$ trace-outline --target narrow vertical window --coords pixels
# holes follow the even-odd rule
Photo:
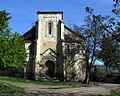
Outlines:
[[[48,23],[48,34],[51,35],[52,24],[50,23]]]
[[[71,52],[70,51],[69,45],[67,45],[67,53]]]

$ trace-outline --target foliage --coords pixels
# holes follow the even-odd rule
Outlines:
[[[14,33],[13,35],[8,25],[8,21],[9,21],[11,17],[9,15],[6,11],[1,11],[0,14],[0,19],[1,17],[0,22],[0,69],[15,69],[20,67],[24,67],[26,63],[26,55],[27,57],[26,51],[23,40],[22,39],[18,33]]]
[[[110,96],[120,96],[120,87],[119,89],[113,90],[111,90]]]
[[[113,0],[114,4],[113,3],[114,8],[113,8],[112,12],[118,16],[120,16],[120,0]]]
[[[101,28],[105,31],[103,32],[106,33],[110,34],[113,38],[115,40],[118,42],[120,42],[120,22],[118,21],[116,21],[118,20],[113,17],[108,16],[104,16],[104,17],[100,15],[97,16],[95,16],[100,23],[101,24]],[[104,22],[100,20],[101,18],[100,17],[104,18]]]
[[[92,78],[90,78],[94,81],[96,81],[99,82],[97,81],[103,82],[106,78],[108,75],[108,73],[104,71],[98,70],[97,68],[96,72],[94,69],[94,72],[91,73],[92,77],[91,75]]]
[[[92,8],[90,7],[86,7],[86,11],[88,14],[88,15],[85,20],[86,25],[80,26],[82,27],[76,26],[73,28],[85,37],[86,43],[86,51],[87,67],[87,71],[88,71],[86,75],[86,76],[90,74],[91,69],[95,62],[98,58],[99,51],[103,51],[102,46],[104,45],[100,45],[107,42],[108,44],[109,45],[105,44],[104,49],[105,49],[107,53],[103,53],[108,57],[105,58],[109,59],[109,65],[111,66],[115,65],[116,67],[116,64],[120,65],[119,63],[120,61],[119,50],[120,52],[118,45],[119,47],[120,37],[120,24],[115,18],[108,16],[95,15]],[[112,43],[110,40],[105,42],[104,43],[105,38],[104,40],[104,34],[108,34],[106,35],[111,37],[109,38],[112,38]],[[107,59],[102,59],[104,62],[105,63],[108,64],[108,62],[106,63],[105,60]],[[119,0],[118,1],[116,0],[116,4],[120,3],[119,2]],[[99,54],[100,58],[102,58],[101,56],[103,55]],[[109,49],[111,50],[106,50]],[[110,54],[108,53],[111,52]]]
[[[107,73],[105,72],[99,72],[95,73],[97,74],[97,79],[101,81],[104,81],[107,75]]]
[[[100,23],[103,30],[109,34],[118,42],[120,42],[120,24],[119,20],[120,14],[120,0],[113,0],[113,5],[114,9],[113,7],[112,12],[117,16],[115,17],[107,16],[103,16],[106,17],[106,21],[105,19],[104,22],[100,20],[99,15],[97,16],[96,17]]]
[[[106,37],[105,34],[102,40],[101,39],[101,44],[100,48],[101,48],[100,52],[98,53],[98,57],[103,61],[106,67],[107,70],[107,67],[112,67],[110,66],[115,67],[119,67],[120,66],[119,61],[120,63],[120,47],[118,43],[117,41],[116,43],[116,41],[112,39],[112,37],[108,35]]]
[[[74,26],[74,30],[76,31],[84,37],[86,42],[86,47],[84,49],[86,50],[84,55],[86,56],[87,64],[87,70],[86,79],[88,79],[90,74],[91,70],[91,69],[93,66],[97,58],[96,59],[96,55],[98,51],[100,43],[101,37],[101,33],[103,33],[103,31],[101,27],[100,23],[96,17],[93,12],[93,9],[89,7],[86,7],[86,11],[88,14],[89,15],[85,18],[85,22],[86,24],[80,27],[78,26]],[[105,19],[101,17],[100,20],[102,21]],[[88,81],[90,80],[86,80]]]
[[[5,11],[0,11],[0,40],[9,39],[10,35],[10,29],[8,25],[8,21],[12,18],[8,15],[10,14],[8,13],[4,10]]]
[[[95,18],[97,22],[99,25],[99,27],[97,28],[96,26],[96,30],[97,29],[100,29],[95,31],[100,31],[99,36],[100,38],[97,39],[101,40],[99,41],[95,44],[99,46],[96,46],[96,50],[97,48],[98,50],[95,51],[95,50],[91,53],[96,53],[95,55],[90,53],[91,52],[89,51],[85,53],[91,54],[92,57],[98,57],[96,56],[99,54],[100,58],[101,57],[103,61],[104,61],[105,65],[113,66],[115,67],[116,65],[119,69],[120,63],[120,54],[119,56],[120,52],[119,54],[120,51],[119,46],[120,42],[119,44],[120,40],[120,22],[116,19],[112,17],[108,16],[104,16],[104,17],[100,15],[96,15],[93,13],[93,9],[90,7],[86,7],[86,9],[87,13],[88,13]],[[101,50],[103,51],[102,48],[99,48],[103,45],[101,45],[102,43],[100,45],[100,42],[103,42],[103,41],[100,41],[103,40],[104,38],[103,34],[104,36],[104,34],[111,35],[110,37],[112,38],[112,42],[110,41],[108,41],[106,40],[108,44],[107,46],[107,43],[104,47],[104,49],[105,49],[107,53],[104,53],[105,57],[104,55],[104,60],[103,60],[102,56],[103,55],[98,53],[100,52],[98,51]],[[119,17],[120,10],[119,7],[120,1],[118,0],[114,0],[115,4],[114,5],[115,10],[117,10],[116,16],[117,15]],[[90,17],[87,21],[87,22],[91,23],[89,22],[91,18]],[[89,61],[93,60],[93,61],[96,59],[94,58],[94,60],[92,59],[87,58],[89,59],[87,60],[91,60]],[[92,48],[93,48],[92,51],[94,49],[95,47],[91,47]],[[94,34],[90,34],[93,36],[94,36]],[[91,43],[91,42],[89,39],[88,41]],[[108,45],[112,45],[108,47],[107,47]],[[89,46],[87,43],[85,44]],[[92,49],[90,49],[89,47],[90,51]],[[107,63],[105,62],[106,60],[107,62]],[[111,50],[106,50],[109,49]],[[109,60],[109,65],[108,63]],[[86,27],[85,29],[87,29]],[[89,29],[88,31],[90,31]],[[110,51],[110,55],[109,53]],[[91,24],[92,26],[92,23]]]
[[[17,73],[16,72],[15,77],[19,78],[23,78],[25,76],[23,74]]]

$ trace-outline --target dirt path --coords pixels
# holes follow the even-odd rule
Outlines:
[[[52,86],[52,87],[47,85],[42,85],[30,83],[18,83],[14,82],[2,81],[16,86],[17,86],[21,87],[25,89],[25,93],[22,94],[22,96],[96,96],[94,95],[99,96],[109,96],[110,94],[111,89],[120,88],[120,84],[114,84],[102,83],[98,83],[97,86],[86,87],[72,88],[65,88],[59,89],[59,86],[55,87],[57,86]],[[54,89],[49,89],[53,87]]]
[[[86,96],[91,95],[109,95],[110,91],[111,90],[106,90],[106,88],[100,87],[82,87],[78,88],[71,88],[57,89],[44,89],[36,90],[38,91],[34,94],[40,93],[38,94],[42,94],[39,96],[46,96],[46,94],[49,94],[51,96],[54,94],[60,95],[63,96],[75,96],[73,95],[77,96],[86,95]],[[32,92],[31,90],[30,92]]]

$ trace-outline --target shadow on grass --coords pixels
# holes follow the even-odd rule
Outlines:
[[[0,96],[19,96],[17,95],[24,92],[23,88],[18,87],[11,85],[1,82],[0,83]]]
[[[50,88],[52,89],[54,89],[54,87],[52,87],[52,86],[57,86],[55,87],[56,90],[57,88],[69,88],[72,87],[73,88],[73,87],[80,87],[83,86],[81,82],[53,82],[53,81],[42,81],[41,80],[39,81],[39,80],[27,80],[28,79],[16,78],[16,77],[6,77],[6,76],[0,76],[0,81],[3,81],[4,80],[4,81],[16,82],[16,83],[19,82],[19,83],[33,83],[33,84],[39,84],[39,85],[47,85],[47,86],[51,86]],[[57,87],[58,86],[58,87]]]

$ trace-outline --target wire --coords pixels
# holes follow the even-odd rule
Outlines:
[[[64,21],[68,22],[72,22],[81,21],[83,19],[77,18],[73,19],[65,19]],[[36,22],[33,20],[10,20],[10,22]],[[45,22],[46,22],[46,21],[45,20]]]
[[[10,22],[33,22],[35,21],[28,20],[22,21],[24,20],[10,20]]]

